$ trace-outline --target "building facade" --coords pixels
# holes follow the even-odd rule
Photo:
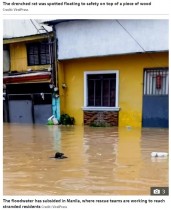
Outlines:
[[[168,59],[168,20],[54,20],[47,23],[53,25],[58,43],[57,61],[58,65],[57,76],[61,105],[61,113],[67,113],[75,118],[76,124],[83,125],[101,125],[147,127],[168,127],[168,70],[169,66]]]
[[[52,115],[52,88],[50,88],[50,84],[51,86],[53,81],[52,68],[53,64],[52,51],[52,45],[53,35],[52,31],[47,31],[46,29],[42,30],[41,26],[37,23],[29,20],[6,20],[4,24],[4,35],[3,44],[4,48],[3,67],[3,79],[4,89],[3,114],[4,122],[21,123],[46,123],[48,118]],[[20,28],[20,30],[16,29]]]

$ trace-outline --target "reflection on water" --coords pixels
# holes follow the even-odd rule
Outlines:
[[[154,151],[168,152],[168,129],[156,129],[118,128],[114,127],[106,128],[95,128],[79,126],[70,127],[60,126],[30,125],[4,124],[4,132],[3,136],[4,142],[4,195],[149,195],[150,191],[150,187],[159,186],[168,186],[168,158],[151,158],[150,154]],[[61,160],[50,158],[57,151],[63,152],[69,158]]]

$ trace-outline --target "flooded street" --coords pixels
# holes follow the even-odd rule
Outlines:
[[[3,176],[4,184],[3,189],[4,195],[150,195],[150,187],[160,186],[163,187],[168,186],[168,158],[152,158],[150,154],[154,151],[168,152],[168,129],[156,129],[124,128],[111,127],[105,128],[98,128],[79,126],[68,127],[62,126],[30,125],[4,124],[4,132],[3,136],[4,142],[3,150],[4,156]],[[63,152],[68,158],[59,160],[59,159],[50,158],[58,151]]]

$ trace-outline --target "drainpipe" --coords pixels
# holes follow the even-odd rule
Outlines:
[[[49,53],[50,67],[52,70],[52,85],[53,83],[55,87],[54,81],[55,83],[55,80],[54,75],[55,77],[54,70],[55,72],[54,67],[55,69],[54,64],[55,64],[53,54],[54,56],[54,52],[52,51],[52,42],[53,44],[54,45],[53,48],[55,45],[52,41],[51,37],[48,31],[49,30],[46,30],[44,26],[41,27],[43,28],[39,30],[44,30],[46,32],[48,39]]]
[[[58,82],[58,42],[56,34],[56,29],[54,24],[53,26],[53,35],[54,39],[53,46],[53,64],[52,73],[53,83],[55,87],[59,88],[58,85],[59,87]]]
[[[52,97],[52,112],[55,117],[58,121],[59,123],[60,121],[60,102],[59,91],[59,87],[58,70],[58,41],[57,37],[56,30],[55,26],[53,24],[53,34],[54,38],[53,47],[53,64],[52,73],[53,81],[52,81],[55,88],[54,87],[54,91]]]

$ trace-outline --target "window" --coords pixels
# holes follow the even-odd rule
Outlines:
[[[9,72],[10,68],[10,54],[9,45],[8,44],[4,44],[3,47],[3,72]]]
[[[50,64],[49,46],[49,44],[47,43],[32,43],[27,45],[27,54],[28,64],[29,66],[36,65],[43,65]]]
[[[84,75],[84,109],[91,110],[91,109],[96,110],[108,110],[112,109],[115,110],[112,108],[118,109],[118,75],[118,71],[97,71],[99,72],[93,71],[95,72],[85,72]]]
[[[144,74],[144,95],[168,95],[169,85],[169,79],[168,72],[168,68],[157,68],[155,69],[145,69]]]

